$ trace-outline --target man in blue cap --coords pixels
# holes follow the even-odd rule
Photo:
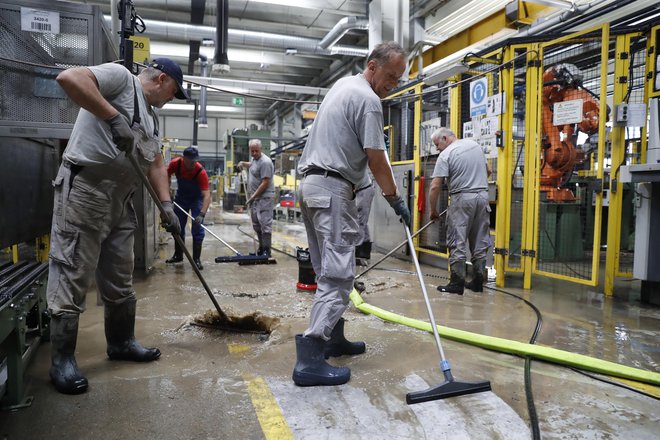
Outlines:
[[[177,209],[177,214],[181,227],[181,239],[185,241],[185,231],[188,211],[194,219],[192,223],[191,233],[193,240],[193,260],[199,270],[204,269],[200,259],[203,240],[205,236],[205,232],[202,226],[211,201],[208,178],[206,171],[198,161],[199,154],[196,147],[187,147],[183,153],[183,157],[173,158],[167,168],[168,178],[175,174],[177,181],[177,189],[175,201],[182,209]],[[165,263],[180,263],[183,259],[183,250],[176,241],[174,255]]]
[[[166,212],[161,218],[169,232],[179,233],[180,226],[171,201],[165,164],[161,152],[158,118],[153,108],[160,108],[174,98],[186,99],[181,69],[169,59],[162,58],[154,61],[136,77],[121,64],[109,63],[97,66],[69,68],[56,77],[58,83],[72,100],[81,107],[63,156],[62,164],[54,181],[54,202],[47,293],[48,305],[51,316],[50,333],[52,352],[51,380],[59,393],[78,394],[87,390],[88,382],[78,368],[75,357],[79,316],[85,309],[86,292],[94,280],[105,307],[105,331],[108,357],[112,360],[149,362],[160,358],[160,349],[143,347],[135,338],[136,295],[132,285],[134,232],[138,224],[131,196],[142,184],[128,156],[132,155],[147,176]]]

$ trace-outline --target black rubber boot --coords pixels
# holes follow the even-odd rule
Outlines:
[[[371,255],[372,242],[366,241],[356,247],[355,252],[355,257],[357,258],[361,258],[369,260],[371,257],[370,253]]]
[[[472,265],[473,275],[472,280],[466,283],[465,286],[466,287],[474,292],[483,292],[483,284],[485,276],[486,264],[486,260],[480,259],[482,260],[475,260]]]
[[[262,236],[262,253],[258,255],[264,255],[268,257],[271,257],[271,246],[272,234],[270,233],[263,233]]]
[[[349,381],[350,377],[350,369],[345,367],[334,367],[325,361],[324,355],[326,343],[323,339],[311,337],[306,337],[300,334],[295,336],[296,344],[297,361],[293,373],[292,378],[295,384],[299,386],[340,385]]]
[[[134,334],[136,307],[136,300],[130,300],[118,305],[105,305],[105,332],[107,344],[107,355],[112,360],[126,360],[138,362],[149,362],[158,359],[162,352],[157,348],[145,348],[136,340]]]
[[[446,293],[452,293],[456,294],[463,295],[464,291],[465,281],[465,263],[463,260],[451,265],[450,282],[446,285],[437,287],[438,291]]]
[[[326,342],[325,353],[325,358],[342,356],[343,355],[355,355],[364,353],[366,350],[366,346],[364,342],[351,342],[346,339],[344,335],[344,328],[345,322],[344,318],[340,318],[332,331],[330,340]]]
[[[193,260],[195,264],[200,271],[203,270],[203,266],[200,259],[202,247],[202,241],[193,241]]]
[[[169,259],[166,260],[166,263],[171,264],[178,263],[183,261],[183,251],[179,245],[175,240],[175,250],[173,256]]]
[[[52,316],[50,323],[51,356],[52,360],[52,364],[49,373],[51,380],[58,392],[66,394],[79,394],[85,392],[88,387],[88,381],[81,373],[78,368],[75,358],[75,351],[77,340],[79,318],[79,314],[64,314],[59,316]]]

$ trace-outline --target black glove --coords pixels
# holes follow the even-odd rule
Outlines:
[[[397,194],[397,195],[386,197],[386,199],[397,215],[399,215],[407,227],[410,227],[411,219],[411,215],[409,210],[401,196]]]
[[[205,217],[205,215],[204,213],[200,213],[193,221],[193,225],[195,226],[202,225]]]
[[[238,164],[237,163],[234,167],[234,172],[237,173],[241,173],[242,169],[242,167]]]
[[[113,140],[119,150],[127,153],[125,154],[130,154],[134,145],[134,135],[126,118],[121,114],[119,113],[114,116],[105,120],[105,122],[109,125]]]
[[[181,230],[179,220],[174,211],[173,207],[173,203],[170,201],[161,202],[161,203],[165,213],[164,217],[161,213],[161,218],[162,224],[165,228],[167,232],[179,234]]]

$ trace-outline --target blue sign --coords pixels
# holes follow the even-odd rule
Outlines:
[[[487,78],[481,78],[470,83],[470,116],[472,117],[486,115],[487,111]]]

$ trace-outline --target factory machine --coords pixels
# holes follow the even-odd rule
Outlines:
[[[50,229],[53,205],[53,182],[66,144],[79,110],[66,96],[55,80],[60,71],[69,67],[91,65],[117,58],[98,7],[54,1],[14,0],[10,2],[0,0],[0,79],[0,175],[3,179],[0,189],[0,249],[15,248],[9,260],[0,258],[0,408],[13,409],[29,405],[32,399],[26,394],[23,375],[40,342],[48,338],[48,321],[46,300],[48,236]]]

